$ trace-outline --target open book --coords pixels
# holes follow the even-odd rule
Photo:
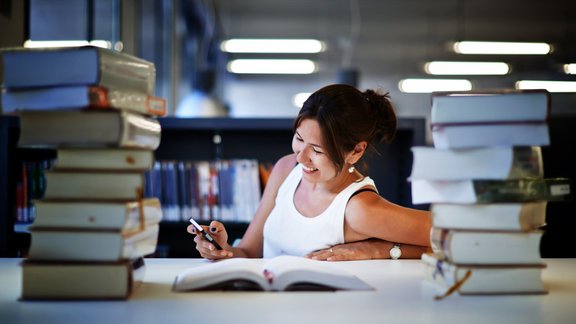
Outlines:
[[[336,264],[293,256],[280,256],[269,259],[236,258],[213,262],[184,270],[176,277],[173,287],[173,291],[224,290],[288,291],[301,290],[373,290],[374,288],[355,276],[339,268]]]

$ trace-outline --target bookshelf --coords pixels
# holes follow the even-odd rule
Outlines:
[[[162,137],[160,146],[155,152],[156,160],[212,160],[217,158],[226,159],[256,159],[262,162],[274,162],[279,158],[291,152],[292,128],[292,118],[277,119],[255,118],[232,119],[228,118],[201,119],[165,117],[159,119],[162,126]],[[376,147],[380,155],[372,154],[367,161],[370,175],[375,181],[381,194],[391,201],[406,206],[414,207],[411,203],[410,186],[406,179],[410,173],[412,161],[411,147],[415,145],[425,145],[425,131],[426,123],[424,118],[400,118],[398,124],[398,132],[393,144]],[[54,151],[44,150],[30,152],[16,147],[19,129],[17,116],[0,116],[0,246],[0,257],[10,257],[17,256],[17,251],[26,249],[29,239],[26,232],[15,231],[14,221],[15,205],[15,171],[22,157],[39,159],[54,156]],[[160,230],[158,257],[193,257],[197,256],[192,237],[186,231],[187,222],[162,222]],[[248,223],[228,223],[230,242],[242,236]],[[414,206],[423,209],[428,206]],[[36,154],[29,157],[26,154]]]

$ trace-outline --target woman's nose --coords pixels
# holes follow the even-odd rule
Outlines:
[[[310,160],[309,150],[304,146],[300,146],[296,151],[297,156],[297,160],[299,163],[311,161]]]

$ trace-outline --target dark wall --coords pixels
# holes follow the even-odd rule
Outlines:
[[[571,190],[574,192],[574,182],[576,179],[576,116],[556,116],[551,118],[549,124],[551,145],[542,148],[543,154],[545,177],[564,177],[569,178],[573,181]],[[547,209],[547,224],[541,244],[541,251],[542,257],[576,257],[576,245],[574,240],[576,228],[576,200],[566,202],[559,202],[549,203]]]

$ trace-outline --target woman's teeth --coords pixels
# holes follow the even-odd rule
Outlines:
[[[304,166],[303,165],[304,170],[308,171],[309,172],[315,171],[319,169],[315,168],[311,168]]]

